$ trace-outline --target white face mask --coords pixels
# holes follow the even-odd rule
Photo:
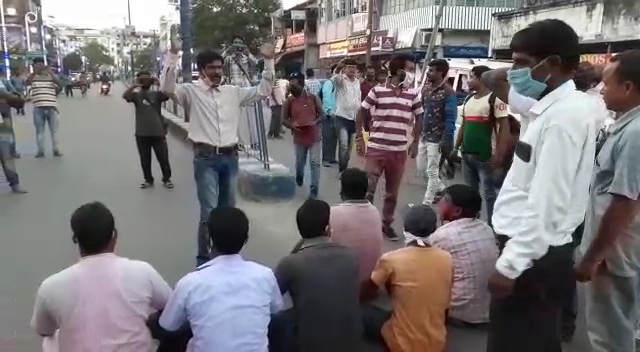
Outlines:
[[[406,231],[403,231],[404,240],[405,246],[413,242],[417,242],[418,245],[422,247],[426,245],[424,241],[425,240],[420,237],[418,237]]]
[[[409,88],[413,88],[415,79],[415,73],[411,72],[406,72],[406,75],[403,84],[404,87]]]

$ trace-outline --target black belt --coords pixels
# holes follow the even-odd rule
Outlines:
[[[195,150],[201,151],[214,154],[229,155],[235,154],[239,149],[237,144],[221,147],[211,145],[204,143],[197,142],[193,144]]]

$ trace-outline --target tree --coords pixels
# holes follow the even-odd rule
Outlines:
[[[137,71],[142,70],[146,70],[154,72],[156,67],[156,52],[155,45],[151,44],[142,49],[135,53],[134,60],[134,69]]]
[[[83,62],[82,57],[78,52],[73,52],[69,54],[68,54],[64,57],[62,61],[64,69],[67,70],[78,71],[82,70],[83,66]]]
[[[268,38],[271,33],[271,21],[270,14],[277,10],[280,6],[279,0],[198,0],[192,8],[193,30],[193,38],[194,48],[205,48],[220,49],[225,45],[230,44],[233,36],[238,35],[244,38],[245,42],[250,48],[254,48]]]
[[[113,65],[113,59],[108,53],[108,49],[101,44],[95,41],[91,41],[85,45],[82,49],[82,55],[84,55],[86,59],[89,70],[94,71],[99,70],[100,66],[105,65]]]

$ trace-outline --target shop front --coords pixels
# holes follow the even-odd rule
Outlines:
[[[301,32],[287,35],[284,41],[284,45],[276,60],[278,65],[277,69],[282,70],[287,74],[294,72],[301,71],[304,63],[304,52],[306,41],[305,34]]]

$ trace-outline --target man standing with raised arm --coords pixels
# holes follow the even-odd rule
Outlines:
[[[206,220],[213,209],[219,206],[234,206],[236,185],[238,170],[238,132],[240,117],[242,113],[241,105],[253,103],[271,95],[273,87],[275,50],[272,44],[263,45],[261,52],[265,60],[265,70],[259,85],[251,87],[240,87],[232,85],[222,85],[224,58],[217,52],[210,50],[203,50],[197,55],[196,60],[200,78],[196,83],[188,83],[176,84],[176,69],[179,49],[173,42],[166,58],[160,80],[161,91],[178,103],[188,108],[191,119],[188,137],[193,143],[194,153],[194,172],[200,209],[200,224],[198,232],[198,244],[197,265],[203,264],[210,259],[209,237],[206,226]]]

